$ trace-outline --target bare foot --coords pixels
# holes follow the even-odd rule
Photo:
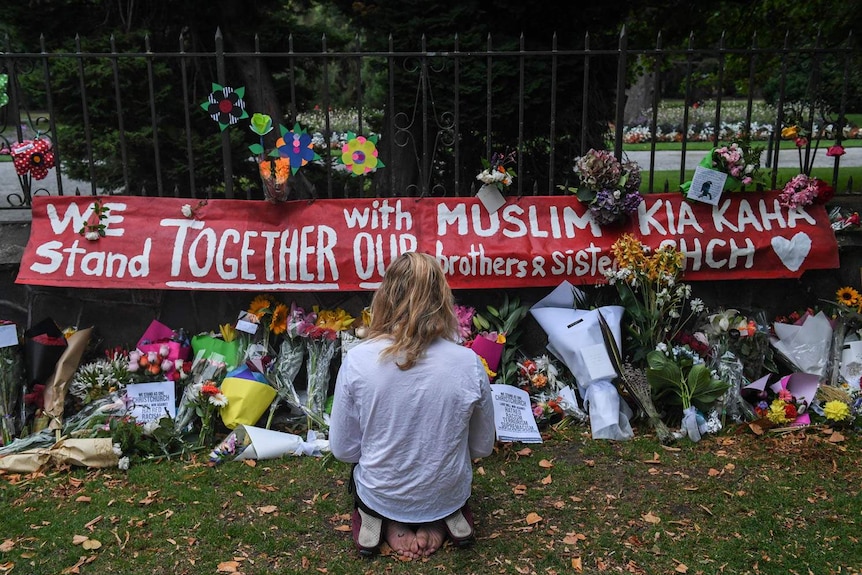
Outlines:
[[[423,525],[417,530],[415,539],[418,547],[418,553],[422,556],[429,556],[438,550],[442,546],[446,536],[445,528],[442,521],[437,521],[432,523]]]
[[[387,542],[392,549],[397,555],[413,559],[421,556],[417,541],[416,533],[412,529],[406,525],[395,521],[387,521],[385,536]]]

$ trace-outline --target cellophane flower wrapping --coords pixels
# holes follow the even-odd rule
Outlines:
[[[308,352],[307,365],[307,398],[305,404],[301,407],[309,419],[309,428],[314,421],[319,427],[324,427],[325,415],[325,407],[330,380],[330,365],[338,347],[339,341],[337,336],[331,338],[325,335],[317,337],[307,337],[306,344]]]
[[[199,388],[204,382],[212,380],[217,381],[223,378],[226,372],[226,365],[222,362],[202,357],[195,360],[181,396],[175,418],[175,429],[180,433],[188,431],[197,417],[195,402],[199,394]]]
[[[302,331],[306,326],[307,317],[304,309],[292,303],[285,321],[286,325],[283,339],[276,356],[267,375],[267,380],[275,389],[277,394],[270,406],[269,414],[266,424],[266,429],[270,428],[274,414],[282,401],[301,412],[303,405],[294,383],[302,364],[306,349]]]
[[[24,383],[24,366],[23,359],[18,345],[0,348],[0,444],[7,445],[15,438],[21,425],[19,404],[22,400],[21,394]]]
[[[270,371],[267,375],[267,380],[276,389],[277,394],[270,407],[266,428],[270,428],[273,416],[282,401],[293,407],[302,410],[302,402],[296,390],[294,383],[305,356],[305,347],[300,339],[285,338],[281,343],[279,351]]]

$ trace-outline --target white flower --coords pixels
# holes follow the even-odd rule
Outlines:
[[[166,344],[162,344],[159,349],[159,355],[163,357],[167,357],[170,353],[170,349],[168,345]]]
[[[118,443],[113,443],[112,446],[112,452],[119,457],[120,456],[122,456],[122,452],[121,445]]]
[[[153,435],[154,431],[159,428],[160,424],[160,419],[152,419],[143,424],[142,431],[143,435],[149,436]]]
[[[90,241],[95,241],[100,239],[100,235],[98,231],[90,231],[85,234],[85,239],[89,240]]]
[[[125,471],[129,469],[130,462],[129,457],[125,456],[125,457],[120,458],[118,462],[118,468]]]
[[[190,204],[184,204],[181,209],[182,215],[187,218],[191,219],[194,215],[194,212]]]
[[[209,397],[209,403],[214,406],[219,407],[223,407],[228,404],[228,400],[226,396],[222,393],[218,393]]]

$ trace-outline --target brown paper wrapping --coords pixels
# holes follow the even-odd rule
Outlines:
[[[67,339],[68,344],[53,373],[46,383],[44,394],[44,414],[50,418],[49,428],[59,431],[62,427],[65,400],[70,382],[78,368],[84,352],[89,342],[90,336],[93,328],[79,329]]]
[[[118,455],[113,451],[113,443],[111,438],[64,438],[59,441],[49,448],[37,448],[7,455],[0,458],[0,469],[12,473],[33,473],[51,465],[59,467],[67,465],[97,468],[117,467],[119,459]]]

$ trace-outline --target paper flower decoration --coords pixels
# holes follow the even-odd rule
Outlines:
[[[55,163],[55,159],[51,142],[46,139],[37,137],[35,140],[25,140],[11,147],[10,151],[17,174],[20,176],[30,173],[34,179],[41,180],[46,177],[50,168],[54,167]]]
[[[245,104],[243,99],[244,93],[244,87],[240,87],[236,89],[214,83],[212,85],[213,91],[208,98],[201,106],[220,127],[222,131],[230,125],[237,123],[241,119],[248,118],[248,114],[245,108]]]
[[[8,81],[8,76],[5,74],[0,74],[0,109],[8,103],[7,87]]]
[[[379,136],[374,135],[366,138],[365,136],[358,136],[351,132],[347,132],[347,142],[341,147],[341,154],[337,159],[355,176],[363,175],[375,171],[377,168],[384,167],[383,162],[379,160],[376,144]]]
[[[300,167],[304,166],[310,161],[319,160],[320,156],[314,151],[312,138],[297,122],[291,131],[288,131],[286,127],[280,125],[281,137],[276,142],[276,146],[279,154],[282,158],[286,158],[289,162],[292,174],[296,174]]]

